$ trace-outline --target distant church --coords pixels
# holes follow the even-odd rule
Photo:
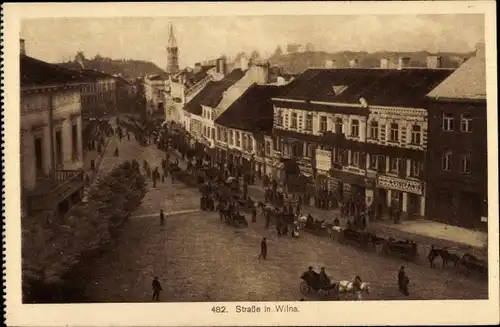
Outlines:
[[[167,63],[166,72],[170,74],[175,74],[179,72],[179,60],[178,62],[179,55],[177,43],[173,30],[173,26],[171,23],[170,28],[170,33],[167,48]]]

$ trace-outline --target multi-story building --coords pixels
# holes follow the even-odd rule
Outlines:
[[[272,155],[272,146],[270,136],[272,132],[273,122],[273,116],[272,97],[276,94],[280,87],[273,85],[261,85],[253,84],[215,120],[216,128],[216,161],[225,164],[237,164],[242,166],[245,172],[249,173],[250,175],[262,177],[267,171],[266,166],[271,165]]]
[[[425,212],[425,181],[421,172],[424,164],[427,138],[427,114],[425,108],[425,95],[451,74],[451,70],[427,69],[350,69],[310,69],[292,81],[286,89],[273,99],[274,107],[274,154],[285,159],[284,171],[285,181],[289,185],[298,180],[300,185],[314,185],[317,191],[324,188],[332,191],[336,198],[344,202],[349,201],[375,207],[381,215],[387,212],[387,208],[399,209],[404,214],[423,216]]]
[[[189,102],[185,106],[185,112],[184,116],[186,117],[185,126],[191,135],[199,142],[210,148],[214,148],[215,134],[215,128],[214,121],[219,113],[216,109],[227,91],[245,75],[240,69],[236,69],[219,81],[211,81]]]
[[[84,186],[83,167],[81,90],[85,82],[77,72],[65,69],[27,56],[21,52],[20,61],[21,83],[20,124],[20,157],[22,201],[22,215],[31,215],[41,212],[49,212],[56,215],[64,215],[73,204],[81,200]]]
[[[131,82],[120,76],[115,76],[116,88],[116,102],[117,110],[121,112],[134,112],[135,110],[136,90],[136,86]]]
[[[476,55],[467,61],[445,80],[428,94],[430,101],[428,109],[429,113],[429,148],[427,172],[428,187],[427,196],[427,208],[428,218],[464,227],[486,229],[487,223],[488,180],[487,129],[486,74],[484,44],[478,44]]]

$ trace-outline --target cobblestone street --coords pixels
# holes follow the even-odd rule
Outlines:
[[[198,191],[177,182],[172,185],[168,178],[164,184],[159,182],[156,189],[149,180],[149,189],[141,207],[136,211],[122,233],[120,243],[116,249],[97,260],[92,268],[85,296],[92,302],[141,302],[151,300],[151,278],[158,276],[163,286],[162,301],[272,301],[297,300],[304,296],[299,291],[300,275],[310,265],[318,269],[323,266],[333,279],[352,280],[357,273],[365,281],[371,283],[372,291],[367,300],[396,299],[487,299],[487,283],[474,277],[467,277],[452,270],[432,269],[422,264],[405,263],[410,282],[410,297],[401,296],[397,288],[397,271],[403,262],[397,259],[367,252],[303,232],[298,240],[288,237],[278,238],[273,229],[265,230],[262,218],[248,228],[236,229],[221,222],[217,213],[197,211],[199,203]],[[164,154],[152,146],[142,148],[134,141],[122,141],[119,150],[121,159],[138,158],[148,160],[152,166],[158,165]],[[268,238],[268,260],[258,260],[260,239],[264,236]],[[167,212],[166,226],[159,227],[158,212],[161,207]],[[316,300],[315,296],[311,295],[305,299]],[[112,161],[103,160],[104,167]]]

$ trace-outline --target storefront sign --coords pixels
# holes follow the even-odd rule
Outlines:
[[[367,178],[365,180],[366,188],[369,189],[374,189],[376,184],[376,180],[375,179]]]
[[[392,189],[405,192],[414,193],[420,195],[422,194],[422,186],[420,182],[401,179],[384,175],[379,176],[377,181],[378,186],[384,188],[388,189]]]
[[[316,163],[316,168],[319,170],[325,171],[329,171],[332,167],[331,162],[331,152],[329,151],[316,149],[316,157],[315,155]]]
[[[363,171],[362,169],[356,167],[350,166],[344,166],[343,169],[343,171],[359,175],[365,175],[364,169]]]

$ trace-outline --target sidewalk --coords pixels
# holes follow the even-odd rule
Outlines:
[[[368,229],[376,234],[385,238],[392,237],[396,239],[407,239],[416,242],[420,247],[420,254],[426,256],[432,244],[441,248],[445,247],[463,253],[467,252],[480,257],[487,257],[487,233],[478,231],[470,230],[423,219],[414,220],[402,221],[398,224],[393,224],[391,220],[373,221],[369,223]],[[324,220],[328,223],[333,223],[333,220],[338,217],[342,226],[346,224],[346,218],[340,218],[340,209],[329,210],[329,211],[319,209],[313,206],[303,206],[302,211],[307,214],[311,214],[316,219]],[[264,201],[264,195],[265,189],[261,186],[259,180],[256,185],[248,185],[248,195],[255,201]],[[183,162],[179,153],[175,151],[175,155]]]
[[[419,244],[426,255],[432,244],[438,247],[446,247],[461,252],[468,252],[477,256],[482,257],[487,256],[487,251],[484,245],[487,241],[487,233],[467,229],[426,220],[420,219],[418,220],[403,221],[399,224],[393,224],[390,220],[370,222],[368,229],[378,235],[386,238],[391,237],[398,239],[407,239],[415,242]],[[302,208],[304,213],[309,213],[316,219],[324,220],[328,223],[332,223],[335,218],[339,217],[341,225],[346,225],[346,219],[340,218],[340,210],[338,209],[327,211],[311,206]],[[249,188],[249,195],[256,200],[264,200],[264,188],[257,185],[251,185]]]

